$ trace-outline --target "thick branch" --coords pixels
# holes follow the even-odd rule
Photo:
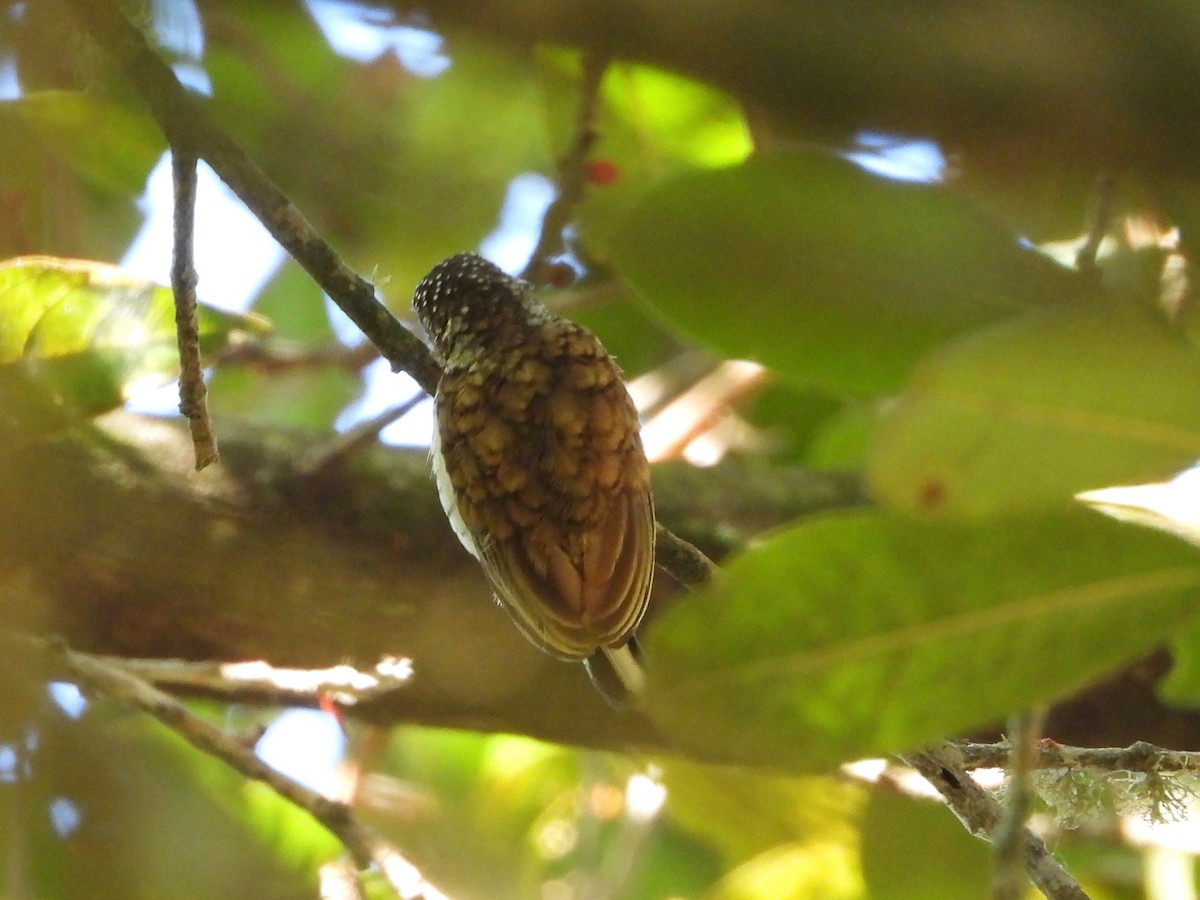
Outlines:
[[[306,466],[325,436],[220,421],[223,465],[194,474],[191,443],[183,423],[118,414],[56,441],[21,447],[0,444],[0,522],[21,523],[21,528],[0,528],[0,613],[11,628],[61,635],[78,649],[127,657],[233,661],[263,659],[280,666],[324,668],[345,662],[370,670],[383,656],[413,658],[412,682],[360,704],[358,714],[385,725],[398,722],[524,733],[554,741],[610,748],[662,746],[662,740],[642,717],[612,712],[597,696],[580,667],[556,661],[530,647],[495,603],[478,567],[457,544],[438,502],[424,451],[369,447],[336,466]],[[653,475],[659,514],[709,554],[721,555],[742,539],[806,512],[862,502],[853,481],[761,466],[732,464],[700,471],[683,465],[656,465]],[[655,610],[672,601],[671,578],[656,578]]]

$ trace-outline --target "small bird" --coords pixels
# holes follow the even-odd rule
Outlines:
[[[600,690],[616,702],[642,689],[645,679],[635,655],[634,633],[647,607],[654,567],[655,521],[647,461],[640,439],[637,412],[614,363],[593,333],[550,312],[533,294],[532,286],[474,254],[458,254],[437,264],[416,288],[412,304],[443,372],[435,396],[436,423],[430,456],[442,505],[461,543],[481,564],[502,604],[528,639],[552,655],[583,662]]]

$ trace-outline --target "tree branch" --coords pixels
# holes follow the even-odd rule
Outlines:
[[[539,238],[522,277],[536,284],[545,283],[550,259],[563,250],[563,231],[570,222],[576,208],[582,202],[586,188],[588,158],[597,139],[596,118],[603,78],[607,68],[607,60],[601,56],[586,53],[583,60],[583,75],[580,89],[581,97],[573,144],[559,162],[557,176],[557,195],[544,214]]]
[[[1005,802],[1000,819],[991,837],[994,848],[994,864],[991,900],[1020,900],[1026,892],[1027,844],[1025,824],[1031,812],[1036,796],[1032,776],[1035,747],[1043,717],[1041,711],[1022,711],[1010,717],[1009,738],[1012,749],[1009,760]]]
[[[1031,761],[1035,769],[1090,768],[1105,771],[1126,771],[1150,774],[1194,773],[1200,771],[1200,752],[1165,749],[1141,740],[1125,748],[1096,748],[1065,746],[1051,740],[1041,740],[1036,746],[1036,752]],[[957,745],[957,751],[961,756],[963,766],[968,769],[1007,767],[1012,748],[1006,743],[992,743],[986,744],[965,742]]]
[[[222,436],[222,465],[194,475],[194,455],[184,423],[118,412],[53,441],[29,445],[0,441],[0,521],[22,523],[20,528],[0,529],[0,615],[10,628],[63,636],[73,648],[121,657],[222,661],[264,660],[281,667],[322,669],[344,662],[369,673],[386,656],[413,660],[413,678],[358,703],[354,714],[381,726],[399,723],[521,733],[551,741],[617,750],[668,746],[648,720],[634,713],[616,714],[598,697],[580,668],[536,652],[507,621],[474,560],[458,546],[438,501],[424,450],[370,446],[339,465],[310,472],[304,465],[327,435],[216,419]],[[733,459],[708,470],[670,462],[653,467],[659,520],[717,558],[761,531],[806,514],[862,503],[856,479]],[[646,627],[677,593],[670,577],[657,578]],[[709,568],[707,563],[680,580],[694,585]],[[281,702],[264,691],[261,702]],[[534,689],[543,702],[527,702]]]
[[[260,220],[262,224],[376,346],[396,371],[407,371],[428,394],[434,392],[440,373],[426,347],[377,300],[373,286],[347,266],[306,220],[300,211],[250,158],[232,138],[214,124],[202,100],[186,90],[141,33],[110,0],[61,0],[124,73],[132,88],[141,96],[172,147],[184,146],[204,160]]]
[[[193,258],[194,225],[197,179],[197,159],[181,146],[172,147],[172,165],[174,192],[174,236],[171,280],[175,306],[175,321],[181,368],[179,410],[188,420],[195,453],[195,469],[199,471],[218,461],[219,456],[206,401],[207,392],[201,365],[196,291],[197,279]]]
[[[929,781],[942,796],[949,808],[972,835],[989,842],[1002,818],[1002,810],[996,800],[970,777],[958,756],[956,747],[952,744],[944,744],[936,748],[906,755],[903,759]],[[1088,900],[1088,896],[1079,885],[1048,851],[1042,839],[1025,828],[1023,836],[1027,870],[1035,885],[1051,900]]]
[[[34,643],[51,653],[53,662],[61,667],[70,680],[102,692],[131,705],[150,715],[198,749],[221,760],[246,777],[263,782],[288,801],[307,812],[341,841],[361,870],[376,864],[400,896],[417,900],[445,900],[445,896],[424,878],[417,867],[406,860],[401,853],[356,819],[347,805],[314,792],[268,766],[245,744],[193,713],[178,700],[111,661],[34,639],[19,638]]]

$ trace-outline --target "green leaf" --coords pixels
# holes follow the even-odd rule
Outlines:
[[[873,512],[824,517],[778,533],[730,562],[709,591],[678,603],[650,627],[647,643],[649,713],[683,746],[742,762],[818,771],[849,759],[901,751],[991,722],[1029,704],[1061,696],[1141,652],[1183,624],[1195,612],[1200,570],[1195,549],[1170,537],[1115,522],[1082,508],[1049,516],[1025,516],[979,525],[910,522]]]
[[[853,849],[830,842],[804,844],[797,842],[771,848],[727,873],[713,889],[704,896],[704,900],[861,900],[863,893],[862,878],[856,870],[857,859]]]
[[[863,873],[871,900],[939,900],[944,897],[959,900],[984,900],[988,897],[992,862],[987,844],[970,835],[943,805],[916,800],[888,790],[871,791],[869,806],[863,823],[861,844]]]
[[[700,167],[728,166],[744,161],[753,148],[741,106],[735,98],[706,84],[655,68],[626,62],[613,62],[608,66],[600,89],[597,139],[590,153],[591,159],[612,163],[617,178],[608,184],[589,184],[584,203],[579,206],[576,224],[580,240],[591,259],[606,259],[611,241],[633,204],[665,176]],[[582,83],[581,53],[553,48],[538,51],[546,110],[546,126],[555,156],[565,153],[575,140]]]
[[[127,275],[115,266],[96,262],[29,255],[0,263],[0,427],[42,434],[119,406],[135,385],[168,380],[178,370],[173,299],[169,289]],[[199,310],[201,348],[210,352],[239,334],[263,333],[267,326],[261,317],[238,315],[203,306]]]
[[[858,823],[868,797],[865,785],[828,776],[806,777],[781,776],[754,770],[692,763],[677,758],[663,761],[663,783],[668,788],[669,803],[665,809],[672,821],[718,850],[726,867],[739,865],[773,848],[794,842],[833,845],[853,852],[859,840]]]
[[[1171,643],[1172,668],[1157,687],[1156,692],[1164,702],[1176,706],[1191,709],[1200,708],[1200,619],[1178,634]]]
[[[897,388],[923,353],[952,337],[1036,307],[1068,299],[1080,289],[1073,275],[1048,259],[1019,245],[1013,236],[941,187],[891,181],[869,174],[850,162],[823,154],[795,152],[757,157],[736,168],[691,173],[668,181],[649,193],[629,218],[613,249],[623,274],[655,309],[677,328],[727,356],[758,361],[799,383],[860,392],[877,392]]]
[[[1175,472],[1200,456],[1200,360],[1153,313],[1133,306],[1095,305],[1043,311],[963,339],[929,358],[900,397],[893,414],[876,433],[866,472],[871,489],[882,502],[906,512],[979,517],[1064,504],[1077,492],[1121,483],[1156,480]]]
[[[741,413],[749,423],[761,431],[765,440],[765,451],[776,459],[808,462],[815,443],[819,441],[831,423],[837,423],[846,413],[846,403],[823,392],[796,388],[788,383],[776,381],[765,385]],[[861,452],[857,461],[861,466]]]

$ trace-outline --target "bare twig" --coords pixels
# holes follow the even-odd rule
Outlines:
[[[584,56],[581,97],[573,144],[558,163],[557,180],[558,194],[545,213],[538,241],[529,261],[522,274],[523,278],[536,284],[545,283],[550,259],[563,251],[563,231],[570,222],[576,208],[583,198],[587,183],[587,170],[588,158],[598,136],[595,124],[599,103],[600,89],[608,63],[606,58],[589,54]]]
[[[1099,279],[1096,258],[1101,244],[1107,233],[1111,218],[1115,181],[1111,174],[1102,174],[1096,180],[1094,197],[1087,237],[1076,256],[1076,268],[1083,274],[1093,279]]]
[[[357,872],[347,860],[337,860],[322,864],[319,869],[319,900],[366,900],[366,894],[357,876]]]
[[[1124,748],[1084,748],[1067,746],[1044,740],[1038,743],[1032,762],[1036,769],[1089,768],[1106,771],[1128,771],[1149,774],[1200,773],[1200,752],[1171,750],[1140,741]],[[957,745],[957,751],[961,756],[963,766],[968,769],[989,768],[1005,768],[1008,764],[1010,749],[1006,743],[988,744],[962,743]]]
[[[950,809],[971,834],[983,840],[990,840],[1002,817],[1002,811],[997,801],[970,777],[963,764],[957,748],[952,744],[944,744],[935,748],[905,756],[904,760],[928,780],[941,795]],[[1042,894],[1052,900],[1088,900],[1088,896],[1079,885],[1048,851],[1043,840],[1027,829],[1022,829],[1027,872]]]
[[[410,412],[427,397],[422,390],[407,400],[355,425],[344,432],[333,436],[323,443],[312,447],[298,465],[299,470],[311,476],[318,475],[340,465],[355,452],[378,439],[381,431]]]
[[[171,149],[174,192],[174,235],[171,280],[174,298],[176,330],[181,367],[179,411],[188,419],[194,449],[196,470],[201,470],[219,459],[217,445],[207,407],[207,389],[204,381],[200,355],[198,314],[196,294],[197,276],[193,262],[194,225],[197,179],[197,158],[186,149],[176,146]]]
[[[243,366],[258,372],[273,374],[326,366],[340,368],[356,374],[380,357],[379,350],[369,340],[350,347],[335,342],[322,346],[313,346],[291,341],[273,339],[268,341],[243,342],[226,345],[212,355],[213,361],[221,365]]]
[[[692,544],[674,534],[660,524],[656,527],[656,562],[669,573],[682,585],[688,587],[698,587],[710,582],[720,569],[705,554]]]
[[[994,865],[991,897],[995,900],[1020,900],[1026,889],[1026,843],[1024,839],[1025,823],[1029,817],[1036,794],[1033,782],[1034,762],[1042,717],[1042,712],[1030,710],[1015,714],[1010,718],[1009,739],[1012,749],[1010,756],[1003,814],[992,836],[994,852]]]
[[[99,661],[124,670],[158,687],[175,691],[190,691],[232,702],[253,702],[266,705],[287,706],[317,705],[322,697],[330,697],[342,706],[351,706],[402,687],[412,675],[411,659],[386,657],[369,670],[344,664],[324,669],[292,669],[273,666],[261,661],[231,662],[199,662],[177,659],[140,659],[97,657]]]
[[[256,756],[253,749],[193,713],[177,699],[156,688],[121,665],[92,655],[71,650],[63,644],[20,638],[47,649],[71,680],[130,704],[155,718],[200,750],[221,760],[245,776],[265,783],[291,803],[305,810],[340,840],[361,870],[376,864],[401,897],[437,900],[446,896],[427,882],[418,869],[404,858],[397,850],[355,819],[349,807],[308,789],[273,769]]]

